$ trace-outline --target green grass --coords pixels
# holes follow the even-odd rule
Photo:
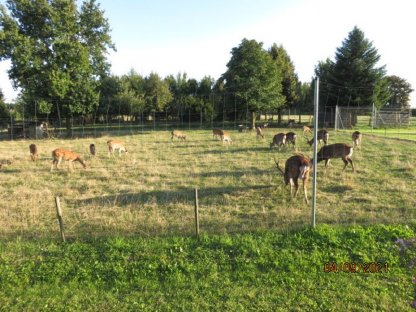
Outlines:
[[[416,227],[398,226],[340,227],[320,226],[315,230],[307,229],[282,233],[271,231],[230,235],[203,235],[199,240],[188,237],[122,238],[116,237],[103,239],[77,240],[61,244],[45,241],[14,240],[0,243],[0,311],[204,311],[408,311],[415,294],[412,278],[416,273],[414,268],[409,269],[409,264],[416,259],[416,249],[404,249],[400,253],[397,239],[409,241],[416,236]],[[383,271],[376,273],[325,272],[324,267],[328,263],[339,263],[348,262],[357,264],[379,262],[383,264]],[[388,272],[384,268],[384,264],[388,264]]]

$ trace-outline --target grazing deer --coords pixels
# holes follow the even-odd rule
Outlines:
[[[277,133],[273,138],[272,144],[271,142],[270,145],[270,149],[271,149],[275,146],[277,146],[279,149],[280,151],[280,147],[284,146],[285,144],[286,138],[286,134],[284,133]]]
[[[90,144],[89,148],[91,156],[94,157],[95,157],[96,153],[96,149],[95,144]]]
[[[68,161],[68,170],[71,171],[73,170],[73,162],[77,161],[78,162],[82,165],[85,170],[86,168],[86,162],[82,159],[80,155],[74,152],[60,148],[58,148],[52,151],[52,158],[53,160],[51,168],[51,172],[52,172],[54,167],[59,170],[59,164],[60,164],[62,160]]]
[[[296,148],[296,143],[297,135],[293,132],[290,132],[286,133],[286,140],[285,145],[288,144],[286,145],[292,144],[293,148]]]
[[[352,133],[353,148],[358,147],[356,148],[360,148],[362,138],[362,134],[358,131],[356,131]]]
[[[213,139],[214,141],[217,137],[221,138],[224,133],[225,132],[221,129],[213,129]]]
[[[232,140],[228,132],[223,131],[223,134],[221,136],[221,140],[224,144],[225,143],[231,144],[232,142]]]
[[[319,162],[325,160],[325,166],[326,168],[328,164],[330,159],[336,158],[340,158],[344,161],[344,165],[343,172],[349,163],[351,164],[353,172],[355,171],[353,162],[351,158],[351,157],[353,153],[353,148],[350,146],[346,144],[342,143],[334,143],[336,144],[326,145],[321,148],[317,154],[317,162]]]
[[[173,138],[179,138],[177,139],[181,140],[185,141],[186,139],[186,135],[180,131],[176,130],[173,130],[171,133],[171,140],[175,139]]]
[[[303,136],[304,136],[309,133],[312,134],[312,130],[307,126],[303,126]]]
[[[34,144],[30,144],[29,146],[30,156],[32,161],[36,161],[38,158],[38,153],[37,146]]]
[[[129,153],[128,152],[123,143],[124,142],[122,142],[118,140],[110,140],[106,142],[108,143],[107,144],[109,149],[109,157],[112,155],[114,155],[114,151],[118,150],[118,151],[119,156],[121,156],[121,152],[124,151],[125,153]]]
[[[282,173],[284,177],[285,185],[288,185],[290,182],[290,194],[294,199],[296,196],[299,188],[298,179],[302,179],[303,183],[304,195],[306,203],[308,204],[307,193],[307,184],[309,177],[309,175],[312,169],[312,164],[311,160],[307,157],[300,154],[289,157],[286,162],[284,171],[279,167],[279,163],[275,160],[276,165],[278,170]],[[292,191],[293,186],[295,186],[294,194]]]
[[[321,145],[323,141],[324,145],[327,145],[329,138],[329,134],[327,130],[321,129],[323,130],[319,130],[317,134],[318,141],[318,145]],[[313,145],[314,141],[313,137],[311,140],[306,139],[308,144],[311,146]]]
[[[255,137],[260,138],[258,137],[264,138],[264,134],[262,128],[260,127],[256,127],[256,132],[257,136]]]
[[[288,127],[291,128],[295,125],[296,122],[295,119],[289,119],[288,122]]]

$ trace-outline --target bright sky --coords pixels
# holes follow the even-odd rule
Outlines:
[[[98,0],[109,21],[112,29],[111,35],[117,49],[108,56],[112,66],[112,72],[116,75],[127,74],[131,68],[145,77],[153,71],[164,77],[171,74],[186,73],[188,77],[199,80],[204,76],[210,76],[217,80],[226,70],[226,65],[231,56],[231,49],[238,46],[243,38],[252,39],[263,43],[263,47],[267,49],[274,43],[283,45],[294,63],[296,71],[301,81],[308,82],[313,77],[314,69],[318,62],[327,58],[334,59],[336,48],[341,46],[343,41],[355,26],[362,30],[381,56],[380,65],[386,65],[387,75],[396,75],[407,80],[416,90],[416,47],[414,40],[416,2],[409,0],[352,0],[348,1],[332,0],[213,0],[207,1],[185,0]],[[8,100],[12,100],[15,96],[7,77],[6,71],[9,66],[8,62],[0,62],[0,87]],[[412,93],[412,106],[416,108],[416,96]]]

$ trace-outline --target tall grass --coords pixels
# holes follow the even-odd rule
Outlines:
[[[40,140],[36,142],[40,151],[40,160],[35,163],[30,161],[28,145],[33,141],[25,140],[0,142],[0,159],[13,159],[13,164],[0,169],[0,237],[7,238],[19,236],[38,237],[58,236],[54,203],[54,196],[61,196],[67,237],[76,237],[127,235],[144,236],[180,234],[187,235],[193,233],[193,190],[196,186],[199,190],[201,232],[218,233],[248,232],[267,229],[288,230],[310,224],[311,208],[305,204],[302,194],[292,200],[282,178],[275,168],[274,157],[283,162],[295,152],[290,147],[281,151],[268,149],[274,133],[289,129],[266,129],[264,140],[256,139],[255,132],[245,133],[231,132],[234,145],[225,145],[212,139],[212,132],[208,130],[187,131],[187,142],[171,141],[169,131],[142,132],[118,137],[106,135],[96,138]],[[416,186],[415,177],[416,143],[366,136],[364,136],[362,149],[354,151],[353,159],[357,169],[354,174],[349,166],[343,173],[341,160],[333,160],[327,169],[320,162],[318,169],[317,223],[342,224],[401,223],[413,222],[416,216],[414,191]],[[67,148],[82,154],[87,161],[88,169],[84,170],[76,163],[74,172],[70,173],[66,170],[66,164],[61,164],[61,170],[50,172],[52,150],[58,147]],[[124,141],[129,153],[120,157],[108,157],[106,142],[110,137]],[[351,143],[350,132],[330,132],[330,143],[341,142]],[[298,152],[311,155],[312,151],[302,137],[298,130]],[[93,159],[88,153],[88,147],[92,142],[97,146],[97,156]]]

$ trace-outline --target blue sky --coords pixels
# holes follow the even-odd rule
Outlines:
[[[112,28],[112,37],[118,52],[111,52],[108,56],[114,74],[122,75],[133,69],[144,77],[153,71],[164,77],[170,74],[187,73],[188,77],[200,80],[205,74],[217,79],[226,69],[226,65],[231,56],[230,52],[232,48],[238,46],[243,38],[254,39],[263,43],[263,47],[267,49],[274,43],[283,45],[289,54],[301,81],[310,81],[315,67],[319,61],[334,57],[336,48],[340,46],[354,26],[358,26],[364,33],[381,55],[380,65],[386,65],[387,74],[400,76],[412,84],[416,89],[416,48],[413,41],[416,22],[414,16],[416,2],[409,0],[388,1],[384,0],[352,0],[348,1],[330,0],[213,0],[209,1],[185,0],[98,0]],[[0,67],[0,86],[9,101],[14,96],[5,73],[8,66],[7,62],[1,62]],[[416,97],[412,95],[412,106],[416,107]]]

